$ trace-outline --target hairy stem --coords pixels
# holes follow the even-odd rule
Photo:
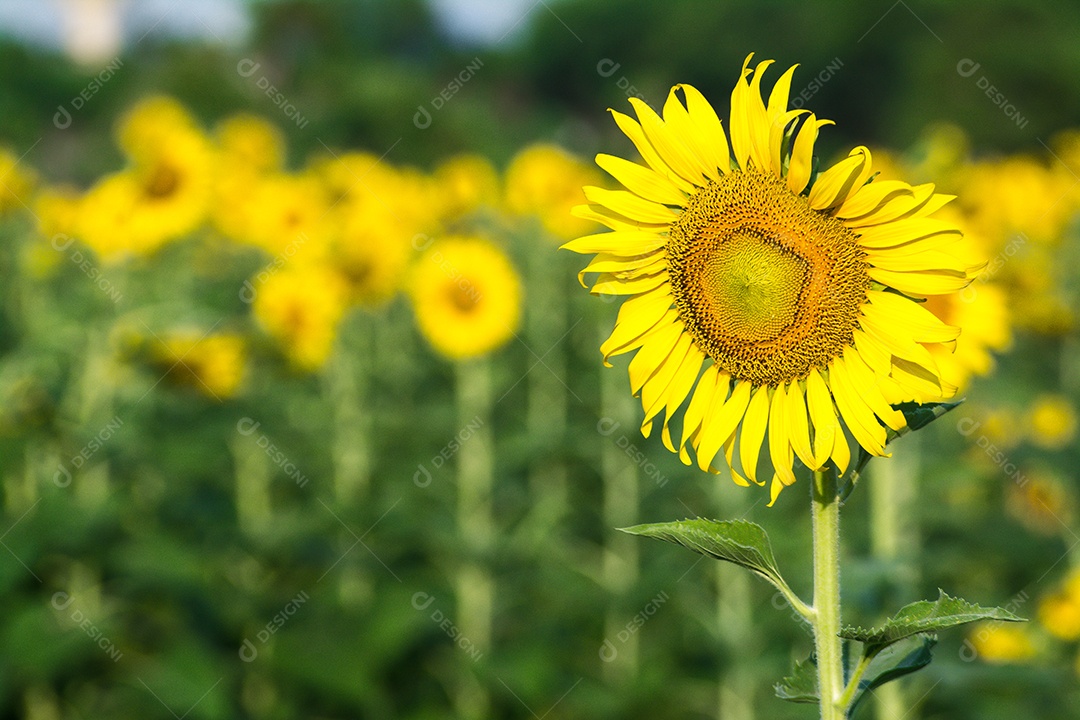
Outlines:
[[[814,566],[814,615],[813,626],[816,648],[821,716],[822,720],[843,720],[841,697],[843,691],[842,642],[840,636],[839,501],[837,497],[835,472],[831,470],[815,471],[812,493],[812,515]]]

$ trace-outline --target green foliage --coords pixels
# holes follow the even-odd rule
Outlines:
[[[921,634],[906,638],[881,650],[870,658],[863,675],[859,679],[849,706],[849,716],[854,713],[859,704],[870,692],[884,684],[912,673],[928,665],[932,659],[931,649],[937,644],[936,636],[929,634]]]
[[[846,627],[841,632],[841,636],[847,639],[860,641],[866,645],[868,652],[875,652],[891,644],[920,633],[934,632],[959,625],[984,620],[992,620],[1023,623],[1023,619],[1002,608],[985,608],[959,598],[954,598],[939,589],[939,598],[934,601],[918,601],[905,606],[881,626],[871,629]]]
[[[805,660],[796,662],[791,674],[774,685],[774,691],[777,697],[794,703],[817,704],[820,698],[818,683],[816,658],[813,653]]]

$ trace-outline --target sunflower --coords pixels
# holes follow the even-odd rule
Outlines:
[[[155,364],[167,370],[172,382],[191,387],[218,400],[231,397],[237,393],[244,376],[246,352],[244,339],[235,333],[207,334],[196,331],[178,331],[161,338],[156,338],[151,348],[152,358]]]
[[[571,216],[571,209],[582,201],[581,185],[599,183],[601,179],[595,169],[558,146],[546,144],[535,144],[524,149],[513,158],[506,172],[505,202],[509,210],[517,215],[533,215],[539,218],[545,229],[556,238],[566,239],[594,229],[596,225],[590,220]]]
[[[520,324],[522,291],[520,280],[509,259],[499,248],[484,240],[473,238],[448,238],[431,245],[417,261],[410,279],[409,288],[420,330],[435,350],[452,359],[463,359],[482,355],[494,350],[510,339]]]
[[[601,153],[596,161],[628,190],[584,189],[591,204],[575,208],[576,216],[602,222],[614,231],[571,240],[563,248],[597,255],[581,273],[600,273],[591,292],[626,296],[613,333],[601,348],[604,358],[637,350],[628,367],[632,390],[643,399],[645,436],[662,409],[666,413],[661,436],[666,446],[690,465],[689,444],[702,470],[712,470],[720,450],[737,484],[758,483],[759,456],[766,437],[771,470],[771,504],[794,479],[794,459],[817,471],[831,460],[842,475],[851,459],[849,436],[872,455],[884,456],[888,429],[903,430],[906,419],[885,399],[887,394],[927,402],[951,397],[956,388],[943,381],[925,344],[950,343],[960,334],[921,306],[917,299],[962,290],[980,268],[955,226],[929,217],[953,197],[934,193],[934,186],[873,180],[870,151],[862,147],[815,177],[812,150],[820,127],[831,123],[803,110],[786,110],[794,66],[776,82],[766,105],[759,89],[768,60],[749,70],[749,56],[731,96],[730,142],[713,108],[698,90],[685,84],[671,89],[661,116],[633,97],[637,119],[612,111],[615,121],[640,152],[645,165]],[[680,443],[673,442],[668,423],[685,402]]]
[[[253,305],[253,312],[258,322],[282,347],[293,365],[298,369],[310,371],[319,368],[331,353],[337,337],[339,324],[346,311],[347,289],[345,283],[336,272],[316,265],[291,268],[271,276],[259,286]]]

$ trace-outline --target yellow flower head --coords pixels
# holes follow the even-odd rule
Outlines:
[[[75,189],[67,187],[50,187],[40,191],[34,201],[34,213],[38,221],[37,229],[39,234],[44,238],[50,240],[58,235],[71,235],[76,234],[80,203],[80,199],[78,193]]]
[[[906,419],[886,398],[907,398],[925,402],[952,397],[956,388],[942,379],[926,345],[953,342],[960,333],[925,309],[916,299],[960,291],[982,267],[954,225],[930,216],[953,198],[935,193],[932,185],[911,186],[901,181],[874,181],[869,149],[862,147],[815,177],[812,152],[819,128],[832,122],[786,107],[794,66],[776,82],[766,104],[761,97],[761,78],[771,60],[750,69],[748,57],[731,97],[731,121],[727,133],[709,102],[688,84],[672,88],[661,116],[635,97],[631,98],[638,120],[613,111],[614,120],[639,150],[644,164],[600,154],[596,161],[628,190],[584,189],[591,204],[576,209],[577,216],[602,222],[614,230],[569,241],[564,248],[597,255],[582,273],[599,273],[592,293],[630,296],[621,306],[615,330],[601,348],[605,358],[637,350],[629,366],[632,390],[642,396],[646,436],[661,411],[666,411],[661,438],[690,465],[689,444],[702,470],[713,470],[721,454],[737,484],[758,483],[759,457],[767,440],[772,502],[794,480],[794,457],[815,471],[831,461],[841,474],[848,468],[852,451],[848,436],[873,455],[884,455],[888,429],[902,430]],[[684,404],[681,442],[673,443],[667,424]]]
[[[280,131],[273,125],[258,116],[243,113],[230,116],[221,122],[216,129],[216,137],[221,157],[223,168],[231,172],[246,170],[257,174],[277,171],[281,170],[284,161],[285,143]]]
[[[313,178],[306,175],[272,175],[261,180],[251,190],[252,198],[248,216],[247,240],[273,256],[302,257],[305,262],[314,262],[325,255],[333,230],[328,213],[328,205],[320,184]]]
[[[486,206],[492,207],[498,204],[500,188],[498,173],[486,157],[475,155],[457,155],[441,163],[435,171],[435,179],[443,197],[443,212],[446,219],[453,219],[469,213]]]
[[[1026,473],[1016,480],[1010,487],[1007,500],[1007,508],[1010,514],[1016,518],[1031,531],[1044,535],[1055,535],[1072,526],[1074,515],[1074,499],[1068,488],[1052,471],[1037,469]]]
[[[585,184],[596,184],[601,180],[595,169],[555,145],[538,144],[525,148],[513,158],[506,172],[506,203],[511,212],[521,215],[534,215],[539,217],[547,231],[559,239],[567,239],[596,228],[590,219],[576,218],[570,214],[571,209],[584,199],[581,188]]]
[[[255,317],[263,328],[283,346],[286,354],[297,368],[304,370],[314,370],[323,364],[333,348],[340,322],[346,310],[347,288],[340,276],[331,270],[316,266],[299,266],[274,274],[257,286],[253,309]]]
[[[1061,587],[1041,600],[1038,609],[1038,620],[1053,636],[1065,641],[1072,641],[1080,639],[1080,571],[1074,570]]]
[[[35,180],[33,173],[28,168],[20,166],[18,157],[5,148],[0,148],[0,216],[29,204]]]
[[[493,244],[477,238],[452,238],[434,242],[415,263],[409,283],[409,289],[420,330],[434,349],[450,359],[463,359],[483,355],[503,345],[513,336],[521,321],[522,288],[518,275],[507,256]]]
[[[416,252],[412,245],[414,234],[397,216],[377,203],[354,203],[341,210],[341,231],[334,250],[329,256],[333,264],[349,284],[351,302],[365,306],[377,306],[391,299],[401,288],[409,261]]]
[[[191,387],[211,397],[221,400],[235,395],[243,379],[246,359],[245,341],[237,334],[221,334],[207,335],[197,332],[176,332],[154,342],[152,352],[155,362],[169,369],[169,377],[174,382]]]
[[[1031,659],[1036,655],[1036,648],[1029,629],[1024,625],[998,622],[984,622],[974,626],[969,635],[969,640],[981,659],[989,663],[1002,664],[1010,664],[1022,663]]]
[[[1048,449],[1060,449],[1070,444],[1076,436],[1077,418],[1075,409],[1065,397],[1058,395],[1043,395],[1036,399],[1029,412],[1028,425],[1031,439],[1035,444]]]

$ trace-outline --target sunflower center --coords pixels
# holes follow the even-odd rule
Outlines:
[[[463,286],[463,284],[456,283],[448,287],[448,292],[450,304],[462,314],[470,314],[478,305],[479,295],[471,285]]]
[[[153,199],[163,199],[172,195],[179,186],[179,175],[176,170],[166,164],[158,164],[148,179],[144,187],[146,195]]]
[[[759,385],[781,383],[806,377],[811,368],[823,369],[852,342],[860,305],[865,302],[870,280],[854,234],[832,215],[810,209],[806,198],[792,194],[782,179],[758,172],[735,172],[692,195],[683,214],[671,227],[668,248],[671,291],[686,327],[714,362],[737,378]]]

